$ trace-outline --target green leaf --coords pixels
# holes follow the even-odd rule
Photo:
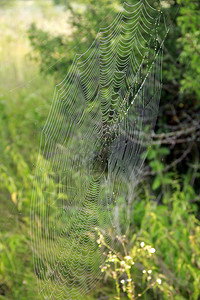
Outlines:
[[[157,175],[154,180],[152,187],[153,190],[156,190],[159,186],[160,188],[161,182],[161,177],[158,175]]]

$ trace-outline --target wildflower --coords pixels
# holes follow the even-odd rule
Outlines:
[[[159,278],[156,280],[158,284],[162,284],[160,283],[162,282],[160,278]]]
[[[154,254],[156,250],[154,249],[156,248],[150,248],[149,252],[153,254],[153,252]]]
[[[126,256],[125,259],[130,260],[132,258],[130,256]]]
[[[125,263],[125,261],[121,261],[121,265],[124,265]]]
[[[152,272],[152,270],[148,270],[148,273],[151,274]]]
[[[145,244],[143,243],[145,242],[141,242],[140,245],[142,247],[144,247]]]
[[[131,279],[127,279],[127,282],[131,282],[133,280]]]
[[[125,280],[123,279],[120,281],[123,285],[125,282]]]
[[[147,279],[148,281],[151,280],[151,276],[148,276]]]
[[[144,273],[146,273],[146,270],[141,271]]]

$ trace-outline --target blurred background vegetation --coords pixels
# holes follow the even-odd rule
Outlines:
[[[30,230],[30,207],[34,172],[39,148],[40,134],[48,114],[55,86],[64,78],[72,62],[75,53],[83,53],[93,41],[100,27],[110,23],[122,3],[120,0],[81,0],[77,1],[57,0],[52,1],[48,0],[21,1],[7,0],[0,3],[0,161],[0,299],[43,299],[37,292],[37,279],[33,272]],[[200,299],[200,186],[199,182],[200,172],[199,154],[200,132],[200,19],[200,2],[187,0],[161,1],[162,8],[171,20],[172,28],[165,43],[163,71],[163,89],[158,120],[152,146],[148,153],[147,160],[139,181],[134,201],[134,213],[131,239],[125,242],[130,250],[136,238],[156,248],[156,258],[148,262],[144,257],[141,264],[163,274],[162,288],[147,292],[141,299],[189,299],[196,300]],[[113,278],[105,278],[93,293],[83,299],[114,299],[115,291]],[[142,279],[141,275],[135,274],[135,285],[140,286]],[[155,7],[160,5],[154,0],[148,2]],[[132,0],[128,0],[129,4],[136,3]]]

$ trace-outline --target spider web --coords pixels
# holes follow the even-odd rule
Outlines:
[[[102,276],[99,266],[103,263],[104,257],[97,243],[96,227],[103,230],[107,243],[117,248],[117,242],[110,237],[127,233],[131,224],[133,193],[134,188],[145,158],[145,153],[147,146],[143,136],[153,130],[156,121],[162,85],[162,56],[164,40],[168,31],[166,26],[159,26],[165,22],[162,12],[152,7],[145,1],[139,1],[134,5],[124,4],[121,10],[109,26],[100,29],[94,42],[85,53],[76,55],[68,74],[60,84],[56,86],[53,100],[49,114],[41,135],[41,142],[35,177],[31,211],[31,229],[35,272],[38,278],[39,292],[47,299],[79,299],[94,287]]]

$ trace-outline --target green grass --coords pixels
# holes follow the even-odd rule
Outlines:
[[[30,224],[30,210],[33,181],[33,177],[35,170],[39,148],[40,139],[40,135],[48,114],[54,91],[55,82],[52,77],[44,76],[40,73],[39,68],[36,62],[31,60],[28,55],[31,51],[26,32],[28,22],[23,18],[24,8],[15,2],[16,7],[9,6],[4,8],[1,20],[0,61],[0,135],[1,142],[0,149],[0,171],[1,175],[0,184],[1,191],[0,198],[0,299],[19,300],[39,300],[44,298],[37,292],[37,279],[33,271],[33,264],[31,247]],[[58,16],[50,8],[46,9],[42,5],[41,9],[46,13],[45,19],[53,19],[59,21]],[[40,22],[42,27],[45,20],[40,19],[40,15],[37,6],[33,6],[33,11],[32,18]],[[104,294],[101,287],[97,287],[96,291],[82,299],[89,300],[96,299],[98,294]]]
[[[47,116],[52,98],[55,84],[53,78],[44,77],[39,72],[39,68],[34,61],[30,60],[27,54],[31,51],[26,33],[27,25],[27,20],[23,18],[23,6],[20,8],[9,8],[2,10],[1,25],[0,56],[0,138],[1,142],[0,149],[0,189],[1,187],[0,199],[0,299],[20,300],[43,299],[37,292],[37,280],[33,272],[33,268],[30,233],[30,222],[29,218],[32,189],[32,181],[39,148],[40,133]],[[33,9],[33,18],[40,20],[40,16],[36,8]],[[22,1],[22,5],[26,2]]]

